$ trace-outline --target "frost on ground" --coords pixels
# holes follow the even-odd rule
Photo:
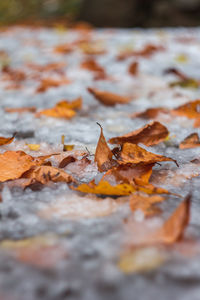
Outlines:
[[[166,199],[159,206],[163,214],[145,220],[142,210],[131,212],[125,197],[116,198],[108,197],[100,200],[96,195],[83,195],[71,190],[65,183],[55,183],[38,191],[29,189],[11,188],[9,184],[2,187],[0,209],[0,300],[33,300],[40,299],[51,300],[75,299],[92,300],[105,299],[114,300],[135,299],[139,300],[170,299],[199,300],[200,265],[200,234],[199,177],[200,165],[190,161],[199,158],[200,148],[180,150],[178,144],[187,136],[195,131],[200,134],[199,128],[193,128],[193,120],[182,117],[174,117],[161,113],[157,119],[166,126],[170,133],[169,139],[153,147],[148,147],[149,151],[170,157],[178,161],[179,169],[175,164],[167,162],[155,166],[151,180],[152,184],[161,186],[183,197],[192,192],[192,203],[190,223],[185,233],[185,239],[170,250],[162,246],[146,246],[139,249],[126,247],[129,239],[134,240],[141,230],[141,225],[144,221],[149,231],[160,226],[178,205],[180,198],[175,195],[167,195]],[[71,155],[76,151],[94,154],[99,135],[99,127],[96,122],[100,123],[103,128],[106,139],[125,134],[147,124],[148,120],[129,117],[134,113],[143,111],[149,108],[163,107],[167,109],[175,108],[199,97],[199,88],[184,88],[180,86],[169,87],[170,83],[178,80],[175,74],[163,74],[166,69],[177,68],[189,77],[199,80],[200,29],[152,30],[98,30],[86,32],[72,30],[60,31],[53,29],[41,29],[15,27],[0,31],[0,60],[2,69],[8,65],[14,70],[24,72],[25,78],[11,80],[8,73],[2,71],[0,77],[0,136],[10,136],[17,131],[15,142],[1,147],[0,152],[21,150],[33,156],[62,153],[61,136],[65,135],[65,144],[74,145],[74,149],[67,153]],[[70,120],[43,116],[37,117],[32,112],[16,113],[5,112],[6,108],[36,107],[37,111],[50,108],[63,99],[73,100],[81,96],[83,100],[83,108]],[[128,104],[112,106],[103,106],[87,91],[88,86],[132,98]],[[80,161],[67,165],[64,169],[82,182],[88,182],[93,179],[100,180],[96,164],[92,163],[83,168]],[[106,79],[94,80],[94,73],[79,66],[91,55],[100,64],[106,73]],[[164,48],[150,56],[129,57],[124,60],[116,59],[119,55],[133,50],[140,51],[147,44],[153,44]],[[47,89],[43,92],[37,92],[42,80],[48,78],[58,80],[62,77],[69,81]],[[126,234],[126,222],[129,217],[138,227],[138,231]],[[129,65],[136,60],[139,64],[138,76],[132,76],[128,71]],[[54,51],[58,45],[79,45],[72,51]],[[98,54],[89,55],[88,45],[83,39],[90,41]],[[57,71],[53,67],[45,68],[50,63],[61,64]],[[57,166],[57,155],[50,157],[52,165]],[[34,144],[41,146],[35,151]]]

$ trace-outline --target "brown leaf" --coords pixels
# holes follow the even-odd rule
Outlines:
[[[131,163],[135,164],[140,163],[154,164],[154,163],[166,161],[172,161],[176,163],[177,165],[177,163],[174,159],[160,155],[149,152],[135,144],[128,143],[124,143],[126,144],[123,144],[122,150],[120,154],[120,157],[123,163]]]
[[[149,196],[138,194],[134,194],[130,196],[129,204],[132,211],[141,210],[142,210],[145,216],[151,216],[156,214],[160,212],[160,209],[154,206],[154,204],[159,203],[165,200],[165,198],[157,195]]]
[[[115,164],[117,164],[117,162],[112,159],[113,154],[108,146],[105,138],[103,134],[103,130],[100,124],[98,123],[97,123],[100,127],[101,131],[98,143],[96,149],[94,161],[97,162],[97,165],[100,172],[103,172],[107,170],[113,166]]]
[[[101,77],[106,77],[106,76],[104,68],[99,65],[94,59],[90,58],[91,59],[86,59],[86,60],[82,62],[81,67],[84,69],[86,69],[95,73],[98,75],[103,76]]]
[[[112,93],[105,91],[101,91],[97,89],[93,88],[88,88],[88,91],[100,102],[106,106],[113,106],[117,104],[126,104],[130,102],[132,100],[128,97],[122,96]]]
[[[157,117],[160,113],[165,113],[165,114],[169,112],[169,110],[165,108],[160,107],[158,108],[150,108],[142,112],[135,113],[131,115],[131,118],[136,118],[149,119],[153,119]]]
[[[50,88],[54,88],[58,87],[62,85],[66,85],[70,83],[70,82],[71,81],[66,78],[62,78],[58,80],[59,79],[46,78],[44,78],[42,79],[40,84],[36,90],[36,93],[40,93],[44,92]]]
[[[14,133],[14,135],[10,138],[0,137],[0,146],[5,145],[12,143],[15,137],[16,133]]]
[[[131,143],[136,144],[141,143],[147,146],[152,146],[157,144],[165,140],[169,133],[166,127],[160,123],[155,121],[151,123],[150,123],[139,129],[122,136],[111,138],[108,143],[115,144],[119,144],[121,145],[125,143]]]
[[[19,178],[23,173],[31,168],[31,167],[42,164],[47,157],[50,157],[48,156],[35,158],[29,155],[22,151],[7,151],[2,154],[0,154],[0,171],[1,169],[0,176],[0,182],[2,182]]]
[[[137,179],[141,179],[144,183],[148,183],[151,175],[152,173],[152,166],[153,168],[154,164],[146,164],[141,163],[137,164],[122,164],[117,167],[113,168],[105,173],[102,179],[103,180],[109,181],[110,176],[111,177],[114,177],[117,183],[133,183],[133,180]]]
[[[65,157],[59,164],[59,168],[64,168],[69,164],[75,162],[77,159],[73,156],[70,155],[70,156]]]
[[[182,149],[186,149],[198,147],[200,146],[200,142],[199,137],[197,133],[193,133],[188,136],[180,143],[179,148]]]
[[[27,178],[31,180],[26,184],[26,187],[36,182],[44,185],[50,182],[64,182],[69,183],[74,182],[74,181],[73,177],[64,171],[54,167],[50,166],[37,166],[30,169],[22,175],[23,178]]]
[[[73,46],[70,44],[59,44],[61,45],[57,45],[54,49],[55,54],[56,53],[63,54],[68,54],[72,52],[73,50]]]
[[[143,57],[147,57],[147,58],[151,56],[155,53],[159,51],[163,51],[165,49],[161,46],[159,46],[151,44],[148,44],[144,46],[144,48],[138,51],[131,50],[125,51],[119,55],[118,55],[117,59],[120,60],[124,60],[130,57],[136,56]]]
[[[32,113],[36,112],[36,108],[34,107],[23,107],[19,108],[5,108],[4,110],[9,113],[21,113],[28,112]]]
[[[138,69],[139,65],[138,62],[135,62],[131,63],[128,69],[128,71],[131,75],[136,76],[138,73]]]
[[[192,101],[180,106],[177,108],[171,111],[171,112],[173,115],[184,116],[190,119],[193,119],[200,118],[200,100],[194,100],[196,101]]]
[[[164,73],[167,74],[171,74],[175,75],[181,79],[182,80],[187,80],[190,78],[181,71],[175,68],[169,68],[165,70]]]

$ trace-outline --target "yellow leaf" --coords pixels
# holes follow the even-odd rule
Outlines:
[[[40,147],[40,145],[38,144],[27,144],[27,145],[31,151],[39,151]]]

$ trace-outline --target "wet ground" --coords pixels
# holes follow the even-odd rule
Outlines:
[[[152,182],[182,196],[192,193],[192,203],[190,223],[186,231],[184,240],[170,248],[162,246],[152,246],[130,250],[127,264],[132,266],[130,273],[120,263],[126,252],[124,244],[128,242],[124,229],[124,221],[130,216],[140,223],[145,216],[131,213],[127,202],[119,205],[113,197],[96,201],[96,196],[84,195],[70,190],[66,184],[58,183],[51,187],[46,187],[39,191],[12,189],[5,185],[2,191],[2,203],[0,203],[0,300],[40,300],[79,299],[89,300],[108,299],[123,300],[136,299],[140,300],[169,299],[198,300],[200,293],[200,242],[199,165],[191,163],[192,159],[199,158],[200,148],[184,150],[178,149],[178,144],[189,134],[200,130],[193,127],[193,121],[183,118],[170,118],[163,116],[159,119],[170,131],[170,140],[149,149],[157,153],[172,157],[178,161],[179,169],[172,163],[164,163],[160,166],[156,166]],[[168,84],[178,79],[173,75],[164,75],[165,68],[177,67],[191,77],[199,79],[200,56],[200,29],[153,30],[102,30],[86,33],[61,29],[29,29],[17,27],[0,32],[1,66],[8,64],[14,69],[25,72],[26,78],[20,81],[5,79],[1,73],[0,90],[0,136],[9,136],[17,131],[16,141],[9,145],[1,147],[0,151],[11,150],[22,150],[34,156],[62,151],[61,136],[65,134],[65,143],[75,145],[75,150],[85,151],[86,147],[93,155],[99,136],[99,128],[95,122],[102,124],[106,138],[123,134],[141,127],[149,121],[137,118],[131,119],[130,114],[151,107],[160,107],[173,108],[199,97],[199,89],[177,87],[171,88]],[[106,50],[104,54],[95,55],[95,59],[104,67],[111,80],[94,80],[93,75],[90,71],[80,68],[81,63],[88,55],[79,46],[72,52],[65,54],[54,53],[53,49],[60,44],[70,44],[88,37],[98,48]],[[72,100],[80,96],[83,98],[83,108],[72,120],[57,119],[43,116],[38,118],[32,113],[5,113],[5,108],[34,106],[38,109],[53,107],[57,102],[63,99]],[[36,92],[42,78],[51,77],[58,79],[61,74],[51,71],[34,71],[30,64],[45,64],[56,62],[67,64],[62,69],[62,75],[68,78],[72,83],[49,89],[43,93]],[[106,107],[99,103],[86,90],[90,86],[131,97],[133,101],[129,104]],[[115,59],[119,53],[133,49],[140,49],[147,43],[159,45],[165,48],[149,57],[131,57],[122,61]],[[162,214],[149,220],[150,224],[161,223],[173,211],[180,201],[180,197],[168,196],[166,201],[161,204]],[[87,182],[97,175],[97,167],[93,165],[78,174],[83,182]],[[137,76],[130,75],[127,70],[132,61],[139,61],[139,72]],[[27,144],[40,144],[40,150],[36,152],[30,150]],[[72,173],[77,173],[77,169],[69,168]]]

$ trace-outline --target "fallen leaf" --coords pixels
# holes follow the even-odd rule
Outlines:
[[[57,45],[54,49],[54,51],[53,49],[54,53],[63,54],[67,54],[71,53],[74,49],[72,45],[70,44],[59,44],[61,45]]]
[[[157,108],[150,108],[142,112],[138,112],[131,115],[130,117],[133,118],[151,119],[153,119],[157,117],[158,115],[163,113],[166,114],[170,111],[169,110],[165,108],[161,107]]]
[[[97,123],[100,127],[101,131],[98,143],[97,145],[94,159],[97,164],[99,171],[102,172],[106,171],[113,166],[117,164],[117,162],[112,159],[113,154],[109,147],[108,146],[105,138],[103,134],[103,130],[100,124],[98,123]]]
[[[59,168],[64,168],[69,164],[75,162],[77,159],[73,156],[69,155],[71,156],[68,156],[63,159],[62,160],[59,164]]]
[[[200,146],[200,141],[199,137],[197,133],[193,133],[188,136],[180,143],[179,148],[182,149],[186,149],[198,147]]]
[[[110,177],[114,177],[117,183],[130,183],[137,178],[137,179],[141,179],[144,183],[148,183],[151,175],[152,173],[152,167],[155,165],[153,164],[145,164],[141,163],[137,164],[122,164],[117,167],[112,168],[112,169],[107,171],[104,175],[102,179],[108,182]]]
[[[28,148],[32,151],[39,151],[40,147],[40,144],[27,144]]]
[[[131,63],[128,69],[129,74],[134,75],[132,76],[136,76],[138,73],[138,69],[139,65],[138,62],[134,62],[132,63]]]
[[[69,119],[75,116],[76,112],[73,110],[77,110],[81,108],[82,106],[82,99],[80,98],[78,98],[73,101],[68,101],[64,100],[57,103],[54,107],[49,109],[45,109],[37,113],[36,116],[44,115],[46,116],[58,118],[62,118]]]
[[[86,69],[93,72],[98,76],[102,77],[102,78],[106,77],[106,74],[104,68],[99,65],[94,59],[91,58],[86,60],[81,63],[81,68]]]
[[[132,100],[128,97],[122,96],[112,93],[105,91],[101,91],[97,89],[93,88],[88,88],[88,91],[100,102],[106,106],[113,106],[117,104],[126,104],[130,102]]]
[[[124,163],[134,163],[132,164],[142,163],[153,164],[159,162],[168,161],[172,161],[176,163],[177,166],[177,164],[176,160],[172,159],[173,158],[166,157],[162,155],[155,154],[146,150],[135,144],[128,143],[124,143],[126,144],[123,144],[121,153],[120,154],[120,158],[123,164]],[[119,162],[121,161],[119,160],[118,160]]]
[[[12,143],[15,137],[16,133],[14,133],[12,137],[8,138],[2,137],[0,137],[0,146],[5,145]]]
[[[157,144],[165,140],[169,133],[166,127],[160,123],[155,121],[151,123],[150,123],[139,129],[122,136],[111,138],[108,143],[115,144],[119,144],[121,145],[125,143],[131,143],[136,144],[141,143],[147,146],[152,146]]]
[[[158,208],[154,206],[154,204],[159,203],[165,200],[165,198],[158,195],[149,196],[138,194],[134,194],[130,196],[129,204],[132,211],[140,210],[143,212],[145,216],[151,216],[161,212],[162,211]]]
[[[164,73],[165,74],[171,74],[175,75],[181,79],[182,80],[187,80],[189,79],[187,75],[186,75],[181,71],[175,68],[169,68],[165,70]]]
[[[21,177],[30,179],[30,180],[26,185],[26,187],[36,182],[36,183],[40,183],[44,185],[52,181],[53,182],[64,182],[69,183],[74,182],[74,181],[73,177],[64,171],[60,169],[50,166],[38,166],[34,167],[25,172]]]
[[[200,100],[194,100],[196,101],[192,101],[180,106],[175,109],[174,108],[171,112],[173,115],[184,116],[190,119],[193,119],[200,118]]]
[[[9,180],[13,180],[18,178],[22,176],[21,175],[32,167],[38,165],[42,164],[47,157],[49,157],[50,156],[38,157],[33,157],[29,155],[22,151],[7,151],[2,154],[0,154],[0,171],[1,169],[0,176],[0,182],[3,182]]]
[[[197,89],[199,88],[199,84],[198,80],[190,78],[188,79],[177,81],[175,81],[170,83],[170,87],[174,87],[179,86],[183,88]]]
[[[40,84],[36,90],[36,93],[40,93],[44,92],[50,88],[54,88],[58,87],[62,85],[66,85],[70,83],[70,81],[66,78],[56,79],[48,78],[44,78],[42,79]]]
[[[23,113],[28,112],[32,113],[36,112],[36,108],[34,107],[24,107],[20,108],[5,108],[4,110],[9,113]]]

